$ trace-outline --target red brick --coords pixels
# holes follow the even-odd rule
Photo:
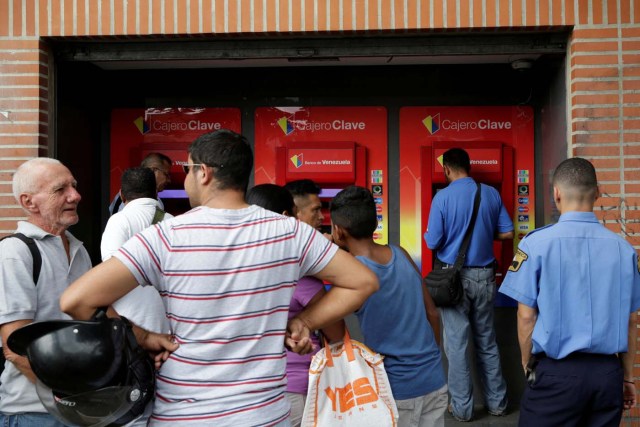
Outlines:
[[[589,68],[578,68],[572,69],[571,74],[571,79],[580,78],[589,78],[612,77],[618,77],[618,66],[609,66],[611,67]]]
[[[617,38],[618,36],[617,29],[613,28],[589,28],[577,27],[573,32],[573,39],[579,39],[594,38],[598,39],[607,38]]]
[[[626,65],[635,65],[640,64],[640,54],[623,54],[622,59],[622,63]]]
[[[626,77],[635,77],[640,76],[640,65],[626,65],[624,66],[623,67],[623,76]]]
[[[635,170],[625,169],[624,172],[624,180],[627,181],[636,180],[640,179],[640,173],[637,169]],[[628,203],[630,203],[629,200]]]
[[[617,54],[612,55],[610,54],[602,54],[600,55],[594,54],[588,55],[573,56],[571,60],[571,65],[601,65],[618,64],[618,58]]]
[[[572,99],[572,105],[585,104],[605,104],[617,105],[619,101],[619,94],[608,94],[606,95],[574,95]]]
[[[572,118],[594,118],[617,117],[620,111],[618,107],[606,108],[592,107],[587,107],[583,108],[574,108],[572,111]]]
[[[578,121],[573,123],[573,131],[608,131],[617,130],[619,127],[618,121],[608,120],[588,120],[586,121]]]
[[[613,155],[617,152],[618,148],[618,144],[613,144],[609,146],[580,146],[575,148],[575,155],[579,157],[607,156]]]
[[[595,40],[593,41],[577,41],[571,44],[571,53],[580,52],[595,52],[614,51],[618,51],[618,43],[615,41],[599,41]]]
[[[618,81],[590,81],[588,82],[576,82],[572,83],[572,89],[574,92],[579,91],[607,91],[618,90]]]
[[[602,169],[620,168],[620,158],[587,158],[594,166],[597,170]]]
[[[623,102],[624,104],[631,103],[640,103],[640,93],[624,93],[623,96]]]
[[[628,119],[623,121],[623,129],[626,130],[640,130],[640,120],[630,120]]]
[[[622,30],[622,38],[625,39],[629,38],[640,37],[640,27],[636,26],[627,27],[623,27]],[[635,8],[635,12],[640,18],[640,8],[636,7]],[[635,22],[639,22],[637,19]]]
[[[625,156],[629,156],[640,155],[640,140],[638,143],[634,144],[625,144],[623,147],[623,155]]]

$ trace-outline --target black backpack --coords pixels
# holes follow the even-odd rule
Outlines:
[[[17,238],[24,242],[27,246],[32,255],[33,261],[33,270],[32,274],[34,283],[34,286],[37,286],[37,282],[39,277],[42,263],[42,260],[40,252],[33,238],[28,237],[21,233],[13,233],[15,234],[8,235],[0,239],[1,241],[7,238]]]

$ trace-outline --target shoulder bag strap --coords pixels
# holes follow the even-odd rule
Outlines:
[[[472,216],[468,227],[465,233],[464,239],[458,252],[454,266],[455,270],[460,270],[462,268],[470,242],[471,237],[475,224],[479,207],[481,196],[481,184],[477,182],[477,188],[475,196],[474,205]]]

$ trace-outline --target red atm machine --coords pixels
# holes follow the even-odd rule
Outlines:
[[[380,244],[388,243],[388,196],[389,190],[387,128],[387,110],[383,107],[356,107],[317,107],[285,106],[281,107],[260,107],[255,110],[255,169],[254,184],[271,183],[282,185],[298,179],[312,179],[321,189],[320,198],[323,204],[324,216],[323,231],[329,231],[330,217],[328,210],[329,203],[338,192],[349,185],[356,185],[369,188],[373,194],[378,223],[374,238]]]
[[[342,189],[350,185],[367,186],[366,167],[367,161],[366,148],[358,145],[354,142],[342,142],[338,141],[322,142],[297,142],[293,141],[276,148],[276,184],[283,185],[289,182],[302,179],[311,179],[321,188],[320,199],[323,205],[323,213],[325,218],[322,227],[324,232],[330,232],[330,216],[328,210],[329,201]]]
[[[434,142],[432,146],[421,147],[422,176],[429,185],[422,185],[422,230],[426,230],[432,201],[437,191],[447,186],[442,165],[442,156],[448,149],[456,147],[464,149],[470,155],[471,167],[470,176],[478,182],[495,187],[499,193],[510,217],[513,218],[513,209],[515,202],[515,191],[513,178],[515,171],[513,147],[504,144],[500,142]],[[494,241],[494,251],[498,266],[496,277],[497,283],[500,284],[513,258],[513,242],[509,241]],[[424,277],[433,268],[433,252],[426,247],[426,244],[422,238],[422,272]]]

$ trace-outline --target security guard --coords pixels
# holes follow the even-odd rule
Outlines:
[[[600,224],[593,212],[594,203],[599,194],[595,170],[591,163],[582,158],[572,158],[560,163],[553,176],[554,200],[561,215],[558,223],[531,232],[520,242],[518,250],[499,292],[518,300],[518,334],[523,366],[528,381],[520,407],[520,426],[619,426],[623,410],[635,406],[636,394],[633,366],[637,336],[636,312],[640,306],[640,276],[637,253],[629,243]]]

